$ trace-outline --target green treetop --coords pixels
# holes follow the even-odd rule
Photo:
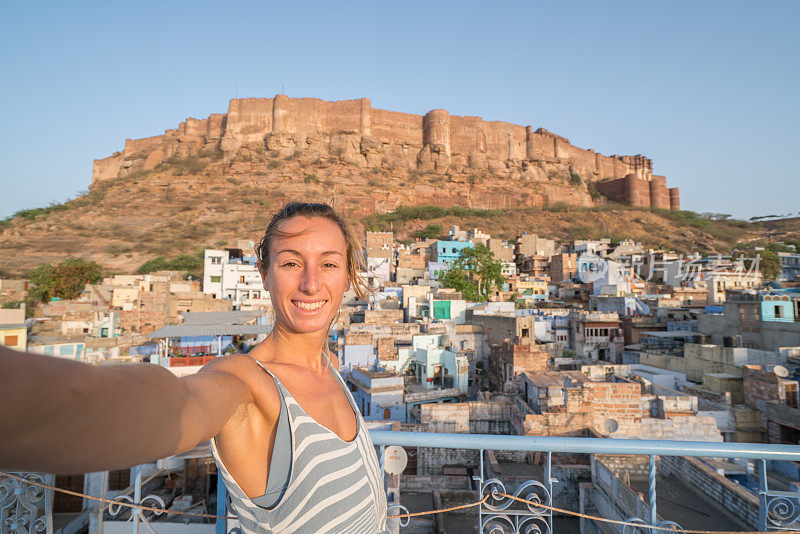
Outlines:
[[[457,259],[453,262],[441,281],[444,286],[458,290],[467,301],[487,301],[495,287],[502,287],[504,279],[501,273],[501,263],[495,259],[493,254],[485,245],[476,245],[475,247],[462,249]]]

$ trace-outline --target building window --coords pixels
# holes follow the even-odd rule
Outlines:
[[[221,257],[210,256],[209,259],[211,264],[221,264]]]
[[[16,346],[18,343],[18,335],[6,335],[4,339],[4,343],[2,343],[6,346]]]
[[[383,414],[383,419],[386,420],[390,419],[390,410],[389,408],[385,408]]]
[[[47,355],[53,355],[54,353],[54,347],[52,346],[48,346],[44,347],[44,354]]]
[[[221,279],[221,276],[210,276],[210,282],[213,283],[220,283]]]
[[[62,355],[73,355],[74,353],[74,347],[71,345],[64,345],[59,347],[59,354]]]

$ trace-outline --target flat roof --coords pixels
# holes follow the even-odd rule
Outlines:
[[[261,310],[253,310],[245,311],[238,310],[234,311],[210,312],[188,312],[183,314],[183,321],[182,325],[219,325],[226,324],[230,325],[239,324],[245,324],[262,315],[265,312]]]
[[[654,337],[669,338],[677,338],[691,336],[700,336],[699,332],[685,331],[642,331],[639,335],[646,335]]]
[[[582,383],[592,381],[590,377],[586,376],[582,371],[545,371],[537,373],[532,373],[528,371],[522,371],[526,378],[535,386],[543,388],[548,387],[564,387],[564,378],[568,378],[575,383]]]
[[[272,325],[228,324],[211,324],[201,325],[171,325],[165,326],[153,332],[147,336],[150,339],[184,337],[219,336],[269,334],[272,329]]]

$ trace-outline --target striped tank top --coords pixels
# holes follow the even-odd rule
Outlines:
[[[238,517],[242,531],[246,534],[279,533],[336,533],[373,534],[386,532],[387,501],[376,453],[359,411],[347,387],[337,371],[330,367],[343,389],[357,418],[357,435],[352,441],[346,442],[333,432],[315,421],[297,402],[274,374],[259,361],[254,361],[273,378],[288,414],[291,456],[288,483],[279,500],[272,508],[266,508],[257,504],[258,498],[248,498],[222,462],[214,438],[210,440],[211,452],[230,497],[230,506]]]

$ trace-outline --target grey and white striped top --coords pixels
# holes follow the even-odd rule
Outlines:
[[[356,436],[352,441],[346,442],[310,417],[272,372],[257,360],[255,361],[273,378],[287,408],[291,438],[291,461],[289,483],[279,501],[271,508],[262,507],[246,496],[221,461],[214,438],[210,439],[211,452],[231,498],[231,507],[238,517],[243,531],[247,534],[276,533],[335,533],[373,534],[386,532],[387,501],[376,453],[362,418],[348,389],[338,372],[330,368],[339,381],[356,415],[358,428]]]

